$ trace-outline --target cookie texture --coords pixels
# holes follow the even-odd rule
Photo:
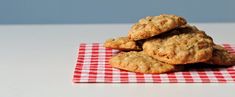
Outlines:
[[[159,61],[149,56],[142,52],[131,51],[129,52],[122,52],[111,58],[109,62],[112,66],[112,67],[129,71],[143,73],[163,73],[170,72],[176,70],[177,70],[181,67],[173,66],[173,65],[162,62]]]
[[[109,39],[105,41],[104,46],[105,47],[115,49],[127,51],[134,50],[142,50],[142,49],[138,44],[138,42],[136,42],[132,40],[131,40],[127,37],[119,37],[115,39],[113,38],[114,39]]]
[[[222,65],[228,66],[231,65],[235,65],[235,55],[228,52],[226,49],[219,45],[214,45],[213,48],[213,55],[212,57],[209,61],[205,62],[209,64]]]
[[[146,41],[143,45],[143,49],[145,53],[163,62],[164,62],[177,65],[178,64],[185,64],[203,62],[207,61],[211,58],[213,50],[213,42],[212,38],[205,34],[205,32],[198,30],[196,27],[187,25],[188,26],[183,26],[158,36],[152,38]]]
[[[146,39],[154,36],[168,31],[175,28],[186,24],[187,23],[185,19],[182,17],[170,14],[162,14],[158,16],[148,16],[144,18],[140,19],[138,23],[134,24],[128,32],[128,37],[132,40],[137,40]]]

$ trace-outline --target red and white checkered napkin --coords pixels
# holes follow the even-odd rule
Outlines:
[[[73,81],[75,83],[213,83],[218,83],[235,82],[235,66],[224,69],[225,68],[217,69],[205,69],[185,71],[172,73],[164,74],[147,74],[135,73],[117,69],[111,67],[108,63],[108,61],[111,57],[111,56],[116,54],[119,52],[116,50],[108,49],[103,47],[102,44],[96,43],[89,44],[83,43],[81,43],[78,52],[78,58],[74,74]],[[235,45],[227,44],[223,44],[223,45],[226,49],[232,53],[235,53]]]

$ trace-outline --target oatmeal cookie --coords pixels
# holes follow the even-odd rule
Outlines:
[[[132,40],[131,40],[127,37],[118,37],[120,38],[113,39],[109,39],[105,41],[104,46],[105,47],[115,49],[127,51],[134,50],[141,50],[141,48],[138,44],[138,42],[136,42]]]
[[[214,45],[213,48],[213,55],[212,57],[209,61],[205,62],[209,64],[222,65],[228,66],[231,65],[235,65],[235,55],[228,52],[226,49],[219,45]]]
[[[185,64],[203,62],[207,61],[211,58],[213,50],[213,43],[214,45],[212,38],[205,34],[205,32],[198,30],[196,27],[187,25],[188,26],[183,26],[158,36],[152,38],[146,41],[143,45],[143,49],[145,53],[153,57],[158,60],[171,64]]]
[[[187,23],[185,19],[182,17],[170,14],[162,14],[159,16],[148,16],[144,18],[140,19],[138,23],[134,24],[128,32],[128,37],[132,40],[137,40],[146,39],[154,36],[168,31],[175,28],[186,24]]]
[[[164,73],[173,71],[181,69],[183,67],[177,66],[173,66],[173,65],[162,62],[159,61],[153,58],[142,52],[131,51],[129,52],[122,52],[118,54],[117,55],[112,57],[109,62],[112,66],[112,67],[125,70],[134,72],[147,73]]]

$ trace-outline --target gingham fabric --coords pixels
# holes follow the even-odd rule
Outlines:
[[[81,43],[79,48],[78,51],[78,55],[77,64],[76,64],[73,78],[73,82],[76,83],[222,83],[235,82],[235,66],[230,67],[226,68],[206,69],[194,69],[187,71],[176,72],[172,73],[162,74],[147,74],[135,73],[117,69],[111,67],[108,63],[108,61],[111,57],[111,56],[115,55],[120,51],[104,48],[102,45],[104,44],[96,43],[87,44],[85,43]],[[235,54],[235,45],[227,44],[222,44],[228,51],[234,54]]]

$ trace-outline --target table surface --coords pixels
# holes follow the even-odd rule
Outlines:
[[[155,97],[158,95],[162,97],[185,97],[189,95],[192,97],[198,97],[199,94],[202,97],[223,97],[235,97],[235,84],[233,83],[220,84],[216,83],[193,83],[189,84],[181,83],[166,83],[162,84],[158,83],[134,84],[136,83],[128,84],[104,84],[100,83],[84,84],[74,84],[72,81],[73,73],[77,56],[77,48],[81,42],[91,43],[94,42],[102,42],[108,38],[122,36],[126,35],[127,32],[131,25],[132,24],[85,24],[81,25],[0,25],[0,97],[96,97]],[[194,23],[197,27],[206,31],[209,35],[213,37],[216,43],[230,43],[235,44],[235,23]]]

